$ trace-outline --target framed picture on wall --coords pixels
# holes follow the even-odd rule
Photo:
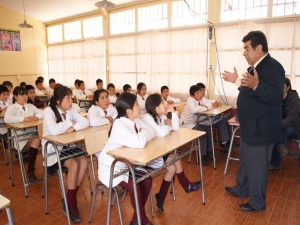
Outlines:
[[[2,30],[1,28],[0,33],[0,41],[1,45],[0,46],[0,50],[5,51],[21,51],[21,44],[20,31],[6,30]]]

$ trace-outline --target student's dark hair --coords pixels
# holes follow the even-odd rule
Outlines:
[[[107,90],[103,89],[99,89],[101,90],[96,90],[94,93],[92,101],[93,106],[94,105],[96,105],[96,100],[97,102],[99,98],[101,94],[101,93],[105,92],[108,96],[108,94]]]
[[[13,91],[13,95],[15,96],[22,95],[27,95],[27,90],[24,88],[20,86],[16,86]],[[14,97],[13,98],[13,103],[17,102],[16,101]]]
[[[79,86],[83,83],[85,82],[83,80],[79,80],[78,82],[78,86]]]
[[[38,79],[35,81],[35,85],[38,85],[39,83],[43,83],[43,81]]]
[[[25,86],[28,85],[24,82],[21,82],[20,85],[21,86]]]
[[[285,78],[285,83],[288,88],[289,86],[291,91],[292,89],[291,83],[289,78]]]
[[[9,81],[4,81],[2,84],[6,86],[11,86],[13,89],[13,84]]]
[[[137,89],[137,93],[139,93],[143,86],[146,86],[146,84],[142,82],[140,82],[139,84],[138,82]]]
[[[0,94],[4,92],[8,92],[8,88],[4,85],[0,85]]]
[[[168,86],[162,86],[161,89],[161,93],[166,89],[167,89],[169,90]]]
[[[128,84],[125,84],[123,87],[123,91],[125,92],[130,88],[132,87]]]
[[[36,89],[31,85],[26,85],[25,89],[27,90],[28,93],[28,91],[34,89],[32,90]]]
[[[113,83],[109,83],[107,86],[107,90],[110,88],[115,88],[115,85]]]
[[[96,85],[98,85],[98,83],[103,83],[102,79],[97,79],[96,81]]]
[[[268,45],[266,37],[264,33],[260,31],[252,31],[247,34],[247,35],[243,37],[242,42],[244,43],[248,41],[251,41],[250,45],[251,45],[253,49],[257,49],[256,48],[260,43],[262,46],[262,51],[266,53],[268,52]]]
[[[77,83],[81,80],[77,79],[74,81],[74,85],[79,84]]]
[[[54,89],[60,86],[64,86],[62,84],[58,83],[56,83],[54,87]]]
[[[204,88],[205,90],[206,86],[202,83],[197,83],[196,85],[200,87],[200,89]]]
[[[36,79],[43,81],[44,81],[44,78],[41,76],[40,76]]]
[[[54,93],[50,100],[50,104],[49,105],[53,111],[55,115],[56,119],[56,123],[62,122],[62,117],[57,108],[57,101],[59,101],[61,103],[65,96],[69,96],[70,94],[72,97],[72,90],[65,86],[60,86],[54,89]]]
[[[194,96],[195,92],[199,91],[202,89],[200,87],[196,85],[192,85],[189,90],[190,95],[193,96]]]
[[[154,93],[156,94],[150,94],[147,98],[145,104],[145,105],[147,112],[148,113],[152,116],[155,122],[158,123],[157,116],[155,109],[157,107],[161,104],[162,100],[162,98],[160,94]]]
[[[116,119],[118,119],[122,117],[126,117],[127,113],[126,110],[129,109],[133,109],[135,103],[137,99],[137,96],[131,93],[127,92],[122,92],[124,93],[120,94],[116,102],[115,107],[118,113]],[[112,123],[112,125],[109,132],[109,136],[110,136],[113,125]]]
[[[49,78],[49,84],[56,82],[55,79],[51,78],[50,80]]]

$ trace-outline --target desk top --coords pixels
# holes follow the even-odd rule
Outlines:
[[[84,112],[79,112],[79,114],[86,118],[87,118],[88,113]]]
[[[204,114],[210,116],[216,116],[234,107],[232,106],[222,105],[220,106],[204,112],[199,113],[202,114]]]
[[[79,100],[79,98],[76,100],[81,101],[86,101],[91,102],[93,100],[90,98],[80,98]]]
[[[182,105],[186,105],[186,102],[179,102],[181,103],[167,104],[168,109],[169,108],[170,108],[173,107],[171,108],[177,107]]]
[[[89,127],[85,129],[78,131],[66,134],[56,135],[49,135],[42,137],[47,140],[52,141],[59,144],[64,145],[70,144],[75,142],[84,140],[86,134],[96,132],[100,130],[105,129],[109,131],[111,124],[109,124],[107,125],[95,127]]]
[[[43,119],[39,119],[39,120],[27,122],[15,123],[10,123],[6,124],[6,127],[13,127],[17,129],[23,129],[37,126],[43,123]]]
[[[0,118],[4,118],[5,113],[3,112],[1,113],[0,114]]]
[[[112,150],[111,150],[106,153],[116,158],[124,158],[134,163],[141,165],[147,165],[151,161],[167,154],[178,148],[195,139],[205,134],[205,132],[198,131],[185,128],[181,128],[177,131],[171,131],[169,135],[165,137],[157,137],[150,141],[146,145],[143,149],[138,148],[134,148],[122,147]]]

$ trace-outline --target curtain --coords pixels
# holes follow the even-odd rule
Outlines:
[[[85,82],[86,88],[94,88],[96,85],[96,79],[101,78],[99,79],[105,80],[105,40],[88,40],[83,42],[68,44],[53,46],[48,46],[48,54],[49,76],[50,78],[54,78],[56,82],[70,87],[74,87],[74,81],[77,79],[83,80]]]

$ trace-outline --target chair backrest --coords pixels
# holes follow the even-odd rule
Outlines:
[[[183,103],[182,105],[176,106],[176,110],[178,113],[178,117],[180,118],[183,110],[185,106]]]
[[[105,129],[92,133],[90,133],[85,136],[85,143],[87,151],[89,155],[92,155],[100,151],[104,148],[105,144],[108,139],[108,131]]]
[[[76,103],[77,105],[77,100],[76,96],[73,96],[72,99],[73,99],[73,103]]]

